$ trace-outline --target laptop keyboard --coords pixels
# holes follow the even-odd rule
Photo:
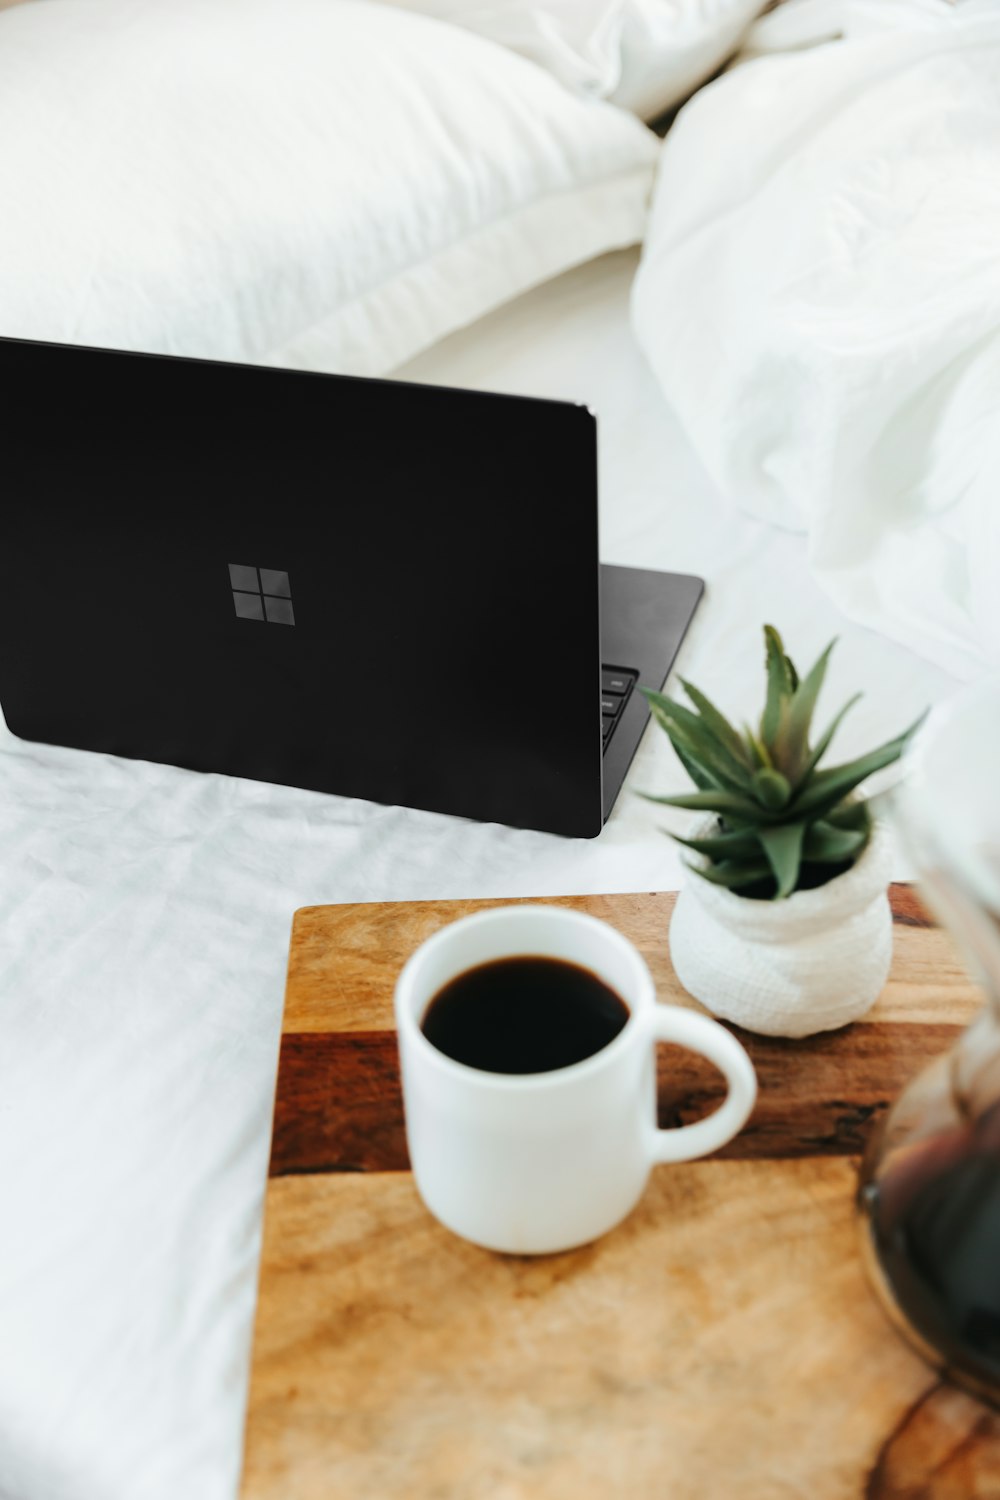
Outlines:
[[[634,688],[638,673],[630,670],[604,665],[602,669],[602,681],[601,704],[603,742],[605,751],[622,718],[625,706]]]

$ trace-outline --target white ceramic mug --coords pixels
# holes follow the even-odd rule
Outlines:
[[[746,1122],[756,1099],[756,1079],[751,1062],[737,1039],[715,1022],[693,1011],[658,1003],[649,969],[634,946],[615,929],[594,917],[565,908],[529,904],[499,908],[462,919],[438,931],[413,954],[398,977],[395,999],[408,1147],[416,1185],[427,1207],[448,1229],[486,1248],[510,1253],[546,1253],[568,1249],[595,1239],[621,1221],[639,1201],[653,1164],[684,1161],[704,1155],[727,1143]],[[517,1075],[488,1072],[453,1061],[427,1039],[420,1026],[429,1003],[445,984],[465,971],[497,958],[531,955],[565,960],[595,972],[627,1005],[630,1019],[602,1050],[578,1063],[548,1072]],[[691,1125],[662,1131],[656,1127],[655,1042],[672,1042],[703,1054],[721,1070],[730,1085],[727,1099],[712,1115]]]

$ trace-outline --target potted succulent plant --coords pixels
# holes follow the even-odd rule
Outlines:
[[[886,889],[891,875],[887,832],[856,791],[864,779],[898,759],[916,724],[895,739],[844,765],[820,766],[838,727],[860,694],[847,701],[813,745],[810,741],[812,719],[834,641],[825,649],[809,673],[801,679],[775,628],[765,625],[767,692],[759,727],[737,730],[698,688],[681,681],[693,708],[645,689],[653,717],[665,731],[697,790],[692,793],[648,799],[703,814],[687,838],[673,835],[690,853],[686,861],[694,874],[679,894],[670,929],[671,960],[684,987],[717,1015],[767,1035],[800,1036],[843,1025],[868,1010],[885,983],[891,958],[892,928]]]

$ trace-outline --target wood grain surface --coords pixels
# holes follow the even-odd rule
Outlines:
[[[390,999],[395,977],[409,953],[444,922],[500,902],[419,903],[308,908],[296,914],[291,946],[246,1437],[243,1500],[591,1500],[682,1500],[737,1496],[750,1500],[1000,1500],[1000,1417],[947,1387],[894,1335],[867,1285],[858,1248],[853,1205],[858,1153],[873,1122],[917,1068],[947,1047],[980,1004],[945,935],[929,924],[911,890],[894,886],[895,956],[890,983],[867,1022],[794,1044],[745,1036],[761,1081],[759,1106],[745,1131],[725,1152],[700,1162],[655,1169],[644,1200],[625,1224],[586,1249],[542,1258],[491,1255],[448,1234],[422,1208],[407,1167]],[[610,921],[634,941],[650,962],[661,998],[692,1005],[670,969],[666,938],[671,894],[564,898]],[[711,1108],[721,1086],[709,1064],[671,1047],[659,1057],[661,1123],[684,1122]]]
[[[467,901],[351,904],[303,908],[295,914],[286,989],[284,1031],[297,1033],[335,1031],[339,1033],[393,1028],[392,993],[396,973],[410,953],[444,924],[475,912],[517,901]],[[897,884],[890,892],[897,935],[894,967],[874,1015],[881,1021],[950,1022],[964,1026],[980,1002],[946,934],[930,923],[911,887]],[[666,936],[676,892],[546,898],[545,904],[584,910],[619,927],[639,949],[649,966],[661,999],[700,1009],[681,986],[670,964]],[[903,930],[913,928],[922,935],[903,941]]]

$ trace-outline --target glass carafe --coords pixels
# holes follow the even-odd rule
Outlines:
[[[921,1354],[954,1381],[1000,1407],[1000,678],[968,690],[932,714],[916,738],[892,801],[894,823],[916,864],[923,896],[950,931],[985,995],[982,1010],[951,1050],[910,1083],[886,1117],[864,1157],[858,1198],[865,1255],[876,1287],[891,1318]]]

